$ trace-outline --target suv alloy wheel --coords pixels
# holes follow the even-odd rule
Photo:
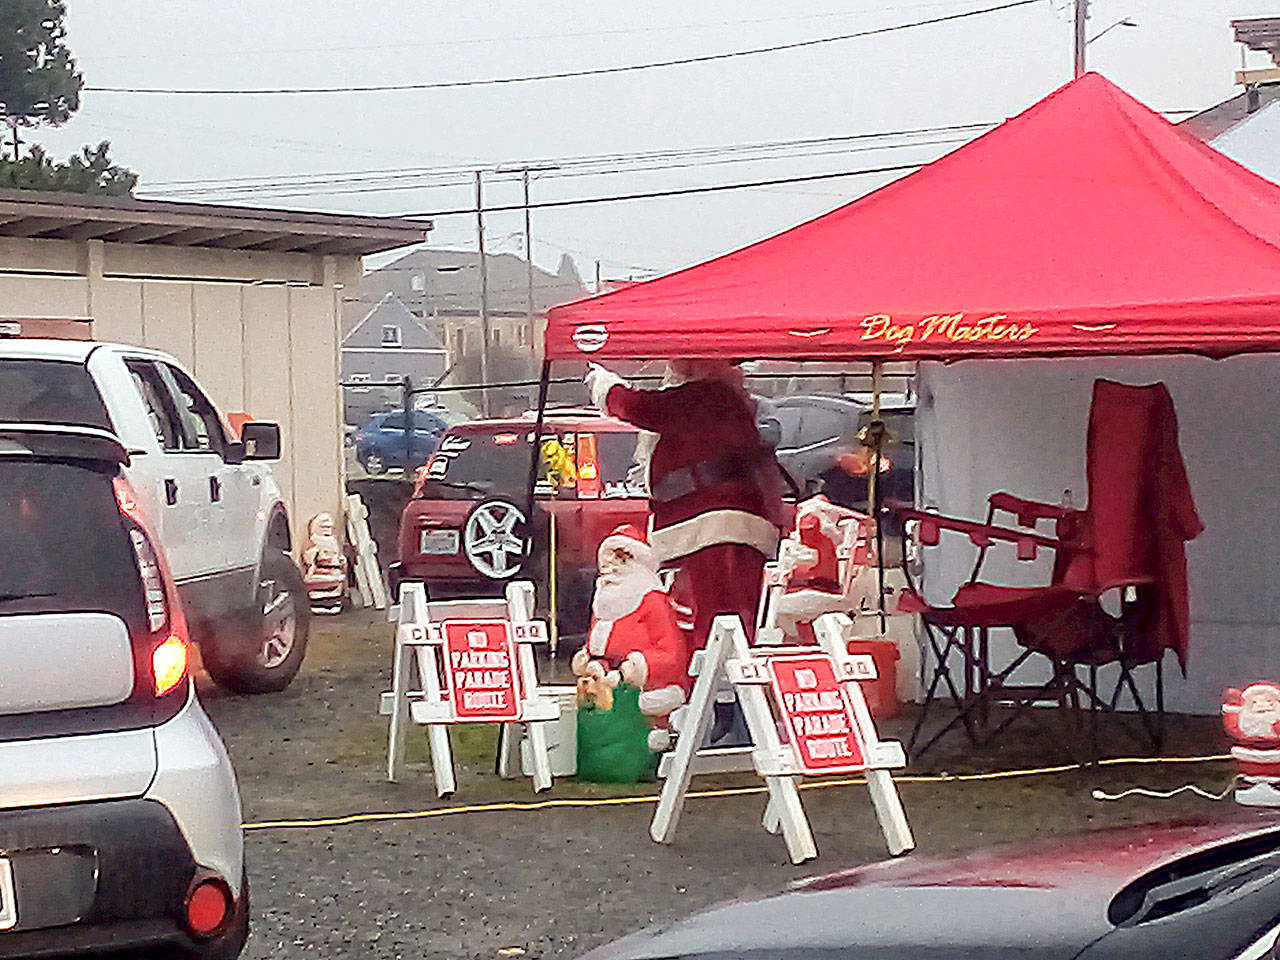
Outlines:
[[[520,532],[527,522],[524,512],[507,500],[492,499],[480,502],[468,517],[463,530],[462,543],[464,554],[478,573],[491,580],[507,580],[515,576],[523,566],[526,554],[526,543]]]

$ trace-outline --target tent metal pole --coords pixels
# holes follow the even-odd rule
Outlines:
[[[883,369],[883,361],[874,360],[871,368],[872,390],[871,429],[874,455],[868,482],[868,504],[872,514],[876,543],[877,583],[877,607],[881,637],[886,633],[887,626],[884,599],[885,574],[883,530],[881,520],[879,478],[881,466],[884,431],[881,421],[881,400]]]
[[[526,557],[533,553],[535,494],[535,490],[541,453],[541,443],[550,379],[551,360],[545,360],[542,365],[538,388],[538,403],[532,441],[530,447],[530,456],[527,480],[525,509],[526,521],[526,530],[525,549]]]

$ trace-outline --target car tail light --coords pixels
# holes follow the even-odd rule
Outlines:
[[[206,876],[197,880],[189,890],[184,904],[185,924],[193,935],[201,939],[209,939],[226,930],[230,923],[234,909],[234,901],[227,883],[219,876]]]
[[[129,523],[129,535],[144,595],[145,611],[150,640],[155,644],[150,653],[152,691],[157,698],[164,696],[178,687],[187,676],[189,657],[185,620],[162,559],[155,549],[148,533],[132,489],[124,478],[116,477],[114,483],[116,497],[121,513]]]
[[[585,433],[577,435],[576,449],[577,469],[577,493],[580,498],[599,498],[601,486],[596,451],[596,438],[594,434]]]
[[[177,634],[171,634],[152,652],[152,660],[154,683],[154,692],[157,697],[163,696],[175,688],[182,680],[186,674],[188,666],[188,644]]]
[[[514,433],[503,433],[499,434],[495,434],[492,441],[497,445],[509,445],[517,443],[518,435]]]

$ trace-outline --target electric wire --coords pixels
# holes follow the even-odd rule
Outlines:
[[[259,88],[255,89],[112,86],[89,85],[84,88],[87,92],[142,95],[257,96],[331,94],[412,91],[490,86],[618,74],[719,61],[813,47],[969,18],[1040,3],[1044,0],[1010,0],[1001,4],[910,22],[836,35],[718,53],[633,64],[517,76],[415,83],[336,86]]]
[[[599,798],[560,798],[530,801],[506,801],[441,807],[407,811],[365,812],[329,817],[269,820],[243,823],[245,831],[330,827],[379,822],[412,820],[492,812],[533,812],[551,809],[656,804],[661,797],[657,793]],[[1022,769],[983,772],[968,774],[902,775],[893,777],[895,784],[965,783],[1053,775],[1105,766],[1148,764],[1196,764],[1229,761],[1231,755],[1207,755],[1184,757],[1135,757],[1102,759],[1091,765],[1078,763]],[[764,784],[686,792],[685,799],[704,799],[764,794],[769,789]],[[866,784],[865,777],[799,782],[798,789],[815,790]]]

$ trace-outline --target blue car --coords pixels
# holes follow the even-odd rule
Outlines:
[[[355,434],[354,439],[357,460],[370,475],[378,475],[397,467],[409,472],[425,463],[434,451],[444,433],[454,421],[445,411],[413,411],[412,432],[405,430],[405,411],[397,410],[373,415]]]

